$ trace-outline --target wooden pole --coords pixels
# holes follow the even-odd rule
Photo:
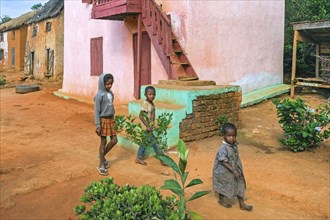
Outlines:
[[[319,60],[320,62],[319,58],[320,46],[319,44],[316,44],[316,61],[315,74],[316,78],[319,78]]]
[[[291,90],[290,95],[292,99],[294,97],[295,81],[294,83],[296,76],[296,65],[297,49],[297,40],[299,36],[299,32],[295,30],[294,32],[293,47],[292,63],[292,67],[291,82]]]
[[[141,74],[142,52],[142,16],[140,13],[138,16],[138,23],[137,46],[137,73],[138,77],[137,82],[139,86],[138,94],[138,98],[140,98],[140,95],[141,77],[142,74]]]

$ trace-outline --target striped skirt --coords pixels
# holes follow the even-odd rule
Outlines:
[[[116,135],[115,124],[114,125],[114,120],[109,118],[101,118],[101,136],[112,136]]]

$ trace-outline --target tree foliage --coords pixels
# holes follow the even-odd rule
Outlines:
[[[284,57],[284,73],[291,73],[292,61],[293,37],[293,33],[292,22],[312,21],[316,21],[326,19],[330,19],[330,0],[285,0],[285,34]],[[299,42],[297,49],[297,74],[307,75],[312,72],[314,73],[315,61],[315,57],[311,54],[315,53],[315,46],[311,44],[303,43]]]
[[[38,10],[42,8],[42,4],[40,3],[36,4],[34,4],[31,8],[31,10],[36,11],[34,10]]]
[[[13,19],[9,16],[7,15],[3,15],[5,16],[1,16],[0,19],[0,24],[4,23]]]

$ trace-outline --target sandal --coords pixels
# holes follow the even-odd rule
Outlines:
[[[96,167],[96,168],[100,175],[106,176],[110,173],[108,173],[107,169],[103,168]]]
[[[108,169],[110,166],[110,162],[106,160],[104,163],[105,168]]]

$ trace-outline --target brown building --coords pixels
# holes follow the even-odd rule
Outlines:
[[[46,77],[51,77],[58,78],[63,76],[63,55],[64,45],[63,41],[64,33],[64,0],[50,0],[28,21],[27,36],[25,52],[25,63],[24,70],[26,74],[30,74],[39,79]]]
[[[0,28],[0,32],[5,33],[7,33],[8,56],[7,63],[8,61],[8,67],[11,67],[17,70],[23,70],[24,66],[24,58],[26,42],[27,32],[28,27],[27,22],[32,16],[36,14],[37,11],[31,11],[3,24]]]

